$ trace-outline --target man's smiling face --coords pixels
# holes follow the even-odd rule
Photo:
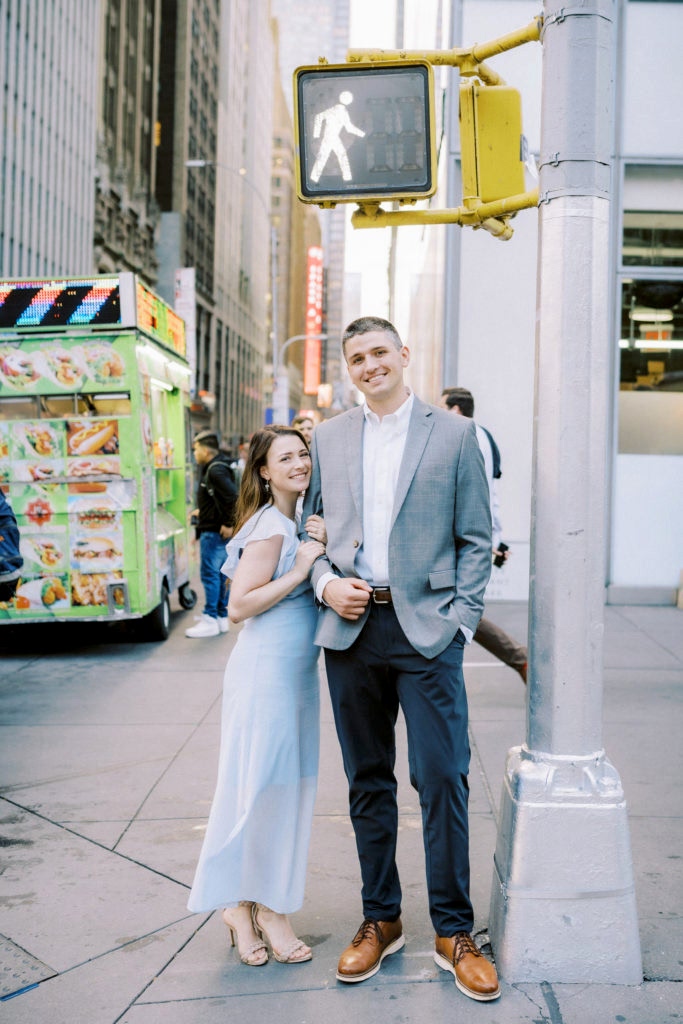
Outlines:
[[[370,406],[391,404],[395,401],[401,402],[405,396],[405,386],[403,380],[403,371],[409,360],[409,350],[404,346],[398,349],[391,334],[384,331],[373,331],[353,336],[345,342],[345,356],[351,381],[366,398]]]

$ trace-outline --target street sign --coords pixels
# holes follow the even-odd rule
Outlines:
[[[436,190],[436,164],[433,72],[429,64],[421,61],[413,62],[331,65],[298,68],[294,74],[294,90],[297,184],[298,198],[309,203],[379,201],[390,199],[418,199],[430,197]]]

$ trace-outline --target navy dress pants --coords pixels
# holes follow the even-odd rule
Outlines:
[[[418,653],[405,637],[392,606],[371,604],[369,617],[354,644],[345,651],[325,650],[327,677],[349,790],[350,813],[353,824],[361,870],[364,917],[382,921],[395,920],[401,913],[401,888],[395,860],[398,818],[395,774],[395,727],[399,706],[403,710],[407,729],[411,783],[419,793],[422,815],[430,916],[437,935],[448,937],[474,927],[469,891],[468,782],[469,756],[467,701],[462,670],[464,637],[460,631],[444,652],[430,660]]]

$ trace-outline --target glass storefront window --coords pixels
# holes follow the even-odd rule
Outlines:
[[[683,454],[683,280],[632,279],[622,281],[620,348],[619,436],[618,451],[622,454]]]
[[[637,266],[678,267],[683,266],[683,213],[665,213],[657,211],[627,211],[623,215],[623,240],[622,255],[623,265],[627,267]]]

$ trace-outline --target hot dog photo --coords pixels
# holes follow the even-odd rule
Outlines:
[[[67,452],[69,456],[114,455],[119,451],[118,420],[73,420],[67,424]]]

